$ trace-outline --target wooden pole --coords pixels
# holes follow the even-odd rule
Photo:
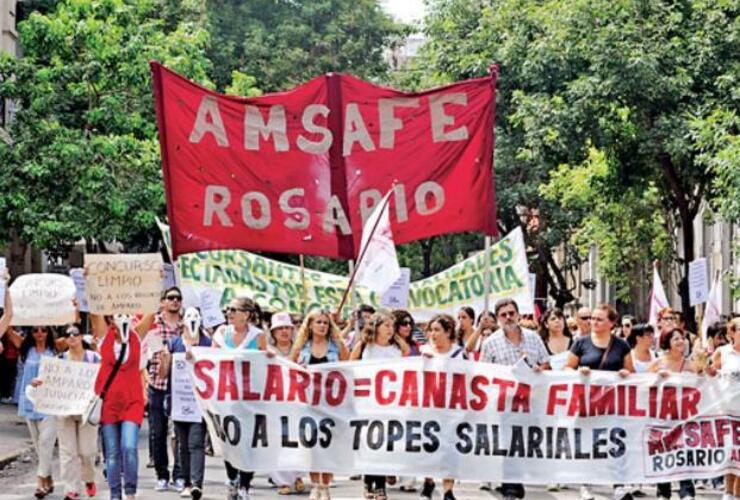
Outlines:
[[[302,286],[301,301],[301,311],[305,316],[306,312],[307,302],[308,304],[307,295],[308,295],[306,279],[305,274],[305,270],[304,255],[299,253],[300,277]]]
[[[484,307],[483,314],[489,313],[490,305],[490,297],[491,279],[492,279],[490,267],[490,263],[492,240],[491,236],[484,236],[484,243],[485,247],[484,252],[484,260],[485,264],[484,271]]]

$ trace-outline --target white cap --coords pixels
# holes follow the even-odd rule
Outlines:
[[[294,327],[290,314],[286,312],[277,312],[272,315],[270,329],[271,331],[277,328],[284,327]]]

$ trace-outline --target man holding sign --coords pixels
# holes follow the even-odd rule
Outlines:
[[[151,357],[148,368],[148,378],[149,424],[152,435],[151,443],[153,459],[157,476],[156,491],[167,491],[170,477],[167,445],[168,417],[165,407],[165,401],[170,394],[169,371],[171,360],[169,344],[182,335],[183,325],[181,312],[182,296],[181,290],[174,285],[161,293],[160,310],[154,317],[154,324],[148,333],[149,339],[149,351]],[[159,339],[160,345],[153,345],[158,341],[152,339]]]

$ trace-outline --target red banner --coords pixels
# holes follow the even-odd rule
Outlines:
[[[354,258],[359,250],[363,222],[386,191],[393,189],[390,207],[395,243],[399,244],[449,232],[478,231],[496,235],[496,219],[492,169],[496,74],[413,94],[377,86],[340,73],[318,77],[293,89],[256,98],[244,98],[214,93],[153,62],[152,69],[173,255],[212,249],[239,249]]]

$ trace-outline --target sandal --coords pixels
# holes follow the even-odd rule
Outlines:
[[[47,490],[43,488],[37,487],[34,493],[35,498],[40,499],[41,499],[48,495],[48,491]]]

